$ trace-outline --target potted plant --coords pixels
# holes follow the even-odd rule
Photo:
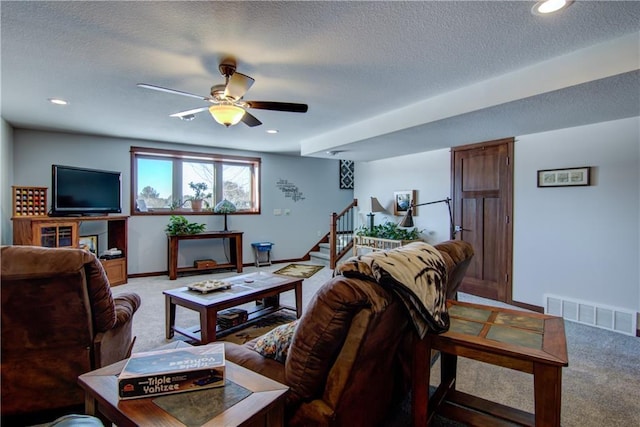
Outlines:
[[[364,227],[359,228],[356,232],[356,235],[370,237],[395,240],[410,241],[419,239],[420,231],[415,227],[410,230],[399,227],[397,224],[390,222],[386,222],[383,224],[376,225],[372,228]]]
[[[191,206],[192,210],[198,212],[202,210],[202,204],[204,199],[212,198],[212,193],[207,193],[208,185],[204,182],[200,182],[196,183],[192,182],[189,182],[189,187],[196,193],[192,196],[188,196],[188,198],[191,202]]]
[[[189,222],[184,216],[178,215],[171,215],[169,223],[165,229],[165,231],[168,235],[197,234],[203,232],[207,225],[203,223],[201,224]]]

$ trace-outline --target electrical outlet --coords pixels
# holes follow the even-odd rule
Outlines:
[[[273,213],[275,216],[280,216],[282,213],[281,209],[275,209],[274,208]]]

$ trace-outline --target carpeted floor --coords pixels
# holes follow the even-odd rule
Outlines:
[[[640,400],[637,395],[640,388],[640,339],[572,322],[565,322],[570,365],[563,369],[562,398],[562,427],[573,427],[640,426]],[[458,389],[477,396],[528,411],[533,411],[533,380],[531,375],[459,357],[458,368]],[[130,291],[138,293],[142,299],[142,306],[136,314],[134,322],[134,334],[138,337],[133,351],[143,351],[168,343],[164,336],[164,297],[161,291],[187,285],[192,282],[207,279],[218,279],[234,275],[235,271],[214,274],[183,277],[171,282],[166,276],[130,279],[128,284],[112,288],[114,294]],[[303,282],[303,310],[320,286],[332,276],[332,270],[324,268]],[[176,324],[189,327],[198,321],[197,313],[177,306]],[[410,425],[407,400],[386,425],[399,427]],[[460,293],[459,300],[491,305],[502,304]],[[437,361],[432,371],[432,385],[436,385],[440,375],[440,365]],[[293,291],[282,294],[282,304],[294,305]],[[274,265],[258,269],[273,272],[283,265]],[[438,420],[435,426],[454,426],[446,420]],[[245,272],[258,271],[256,267],[248,267]]]

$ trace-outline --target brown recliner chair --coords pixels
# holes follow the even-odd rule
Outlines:
[[[394,293],[368,280],[335,276],[321,287],[303,314],[294,333],[285,364],[263,356],[254,349],[258,338],[243,345],[225,342],[226,359],[287,385],[291,388],[287,396],[286,415],[288,424],[294,426],[368,426],[385,425],[391,408],[407,395],[411,382],[412,344],[417,335],[404,305]],[[469,243],[461,241],[449,241],[434,246],[442,255],[447,271],[446,298],[454,298],[473,255],[473,248]]]
[[[101,263],[93,254],[80,249],[46,248],[30,246],[3,246],[1,250],[1,382],[1,408],[3,423],[13,419],[33,418],[34,414],[57,414],[82,409],[85,394],[77,384],[77,378],[81,374],[129,357],[133,345],[132,328],[133,316],[140,304],[139,295],[131,293],[113,298],[108,280]]]

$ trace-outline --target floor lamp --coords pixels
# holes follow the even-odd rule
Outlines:
[[[399,224],[400,227],[412,227],[414,226],[412,214],[412,211],[414,207],[440,203],[446,203],[448,208],[449,217],[450,233],[450,238],[452,241],[455,237],[455,230],[452,212],[451,205],[451,200],[448,196],[446,199],[439,200],[417,204],[412,204]]]
[[[386,210],[379,202],[376,197],[371,197],[371,210],[369,214],[367,214],[369,225],[369,230],[372,230],[374,226],[374,217],[376,212],[386,212]]]

